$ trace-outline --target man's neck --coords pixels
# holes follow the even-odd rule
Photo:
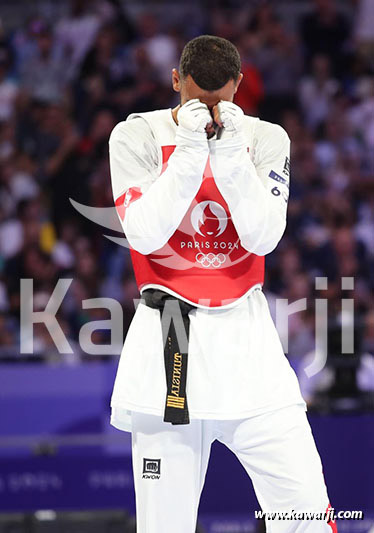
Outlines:
[[[172,109],[172,115],[173,119],[178,126],[177,114],[181,106],[179,105],[177,106],[176,107]]]

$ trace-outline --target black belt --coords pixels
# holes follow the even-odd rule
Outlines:
[[[162,328],[162,334],[164,346],[164,357],[167,387],[166,403],[164,414],[164,421],[174,424],[189,424],[190,421],[187,403],[186,389],[188,354],[188,346],[190,322],[189,312],[197,307],[157,289],[145,289],[142,294],[142,300],[147,306],[155,309],[159,309],[160,313]],[[180,341],[186,340],[185,344]]]

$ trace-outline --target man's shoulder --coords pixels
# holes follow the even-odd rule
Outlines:
[[[121,121],[115,125],[110,135],[109,142],[120,140],[129,136],[138,135],[136,134],[142,135],[145,130],[149,129],[148,122],[139,116],[132,119],[128,121],[129,117],[125,120]]]
[[[153,124],[169,120],[168,114],[170,114],[170,109],[162,109],[160,110],[136,113],[132,113],[124,120],[118,123],[112,130],[109,141],[111,143],[118,141],[123,141],[130,138],[133,140],[139,137],[143,139],[145,138],[154,139]]]
[[[253,128],[254,138],[259,141],[271,138],[278,142],[289,141],[289,137],[286,131],[283,127],[278,124],[266,121],[256,117],[245,115],[246,123]]]
[[[171,115],[171,110],[170,108],[166,108],[164,109],[160,109],[144,112],[136,112],[132,113],[127,117],[126,121],[131,121],[138,118],[141,118],[146,121],[154,119],[160,120],[165,119],[169,119],[169,115]]]

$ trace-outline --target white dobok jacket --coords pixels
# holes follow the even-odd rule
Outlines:
[[[110,162],[113,194],[119,217],[130,246],[135,275],[140,292],[147,288],[160,288],[193,304],[198,308],[191,313],[187,390],[190,418],[232,419],[248,417],[295,403],[303,403],[296,377],[284,354],[262,290],[264,271],[264,256],[276,247],[284,232],[289,191],[289,139],[282,127],[245,115],[243,133],[230,137],[223,128],[221,137],[202,141],[181,135],[169,109],[133,115],[113,129],[110,139]],[[131,430],[131,410],[163,416],[166,388],[160,313],[140,303],[128,332],[120,361],[112,398],[112,424],[121,429]]]

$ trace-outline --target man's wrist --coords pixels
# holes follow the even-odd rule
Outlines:
[[[246,146],[246,138],[242,132],[238,132],[231,136],[232,137],[227,137],[216,140],[211,140],[209,143],[209,148],[211,153],[215,155],[218,154],[226,155],[230,155],[242,151]]]
[[[202,132],[192,131],[178,124],[176,135],[176,142],[177,146],[181,145],[194,147],[198,145],[201,148],[205,147],[208,152],[208,143],[207,136],[206,132]]]

